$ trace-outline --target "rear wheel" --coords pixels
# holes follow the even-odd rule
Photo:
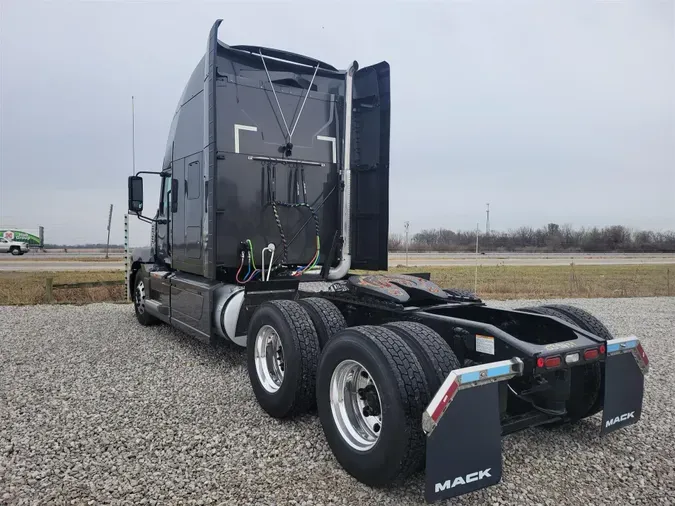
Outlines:
[[[574,423],[580,420],[591,416],[602,410],[604,397],[604,368],[600,362],[593,363],[571,368],[570,387],[571,396],[566,405],[567,414],[570,422]],[[613,338],[605,326],[596,318],[582,309],[566,305],[544,305],[546,306],[529,307],[518,309],[524,311],[556,317],[564,321],[594,334],[603,339],[609,339]]]
[[[276,300],[263,303],[254,313],[249,324],[247,340],[247,364],[250,381],[259,405],[270,415],[276,418],[282,418],[304,413],[313,407],[315,401],[316,373],[319,352],[319,344],[316,332],[307,312],[295,301],[287,300]]]
[[[426,325],[417,322],[401,321],[386,324],[383,326],[390,329],[400,336],[413,351],[421,363],[429,389],[430,398],[435,394],[451,371],[461,367],[458,359],[450,347],[439,334]]]
[[[299,299],[298,302],[308,313],[316,330],[321,349],[325,346],[329,339],[335,334],[347,326],[344,316],[334,304],[328,300],[317,297],[311,297],[309,298]]]
[[[576,321],[579,327],[592,333],[601,338],[609,340],[614,339],[611,333],[607,328],[599,319],[588,312],[580,308],[568,305],[557,304],[543,306],[541,307],[546,308],[562,313],[572,320]]]
[[[421,424],[422,414],[429,402],[428,388],[422,366],[411,349],[402,338],[391,330],[383,327],[361,326],[345,329],[330,339],[322,353],[317,376],[317,406],[322,427],[328,443],[337,460],[347,472],[361,482],[371,486],[381,486],[399,482],[421,468],[424,461],[425,442]]]
[[[604,404],[605,370],[601,363],[596,363],[575,369],[584,369],[584,379],[576,377],[576,387],[580,389],[580,385],[588,391],[592,388],[596,390],[597,394],[593,403],[584,415],[578,418],[584,418],[589,417],[603,410]],[[609,340],[615,339],[609,330],[599,319],[583,309],[577,307],[566,305],[547,305],[546,307],[560,312],[576,322],[577,326],[594,334],[602,339]],[[572,387],[575,388],[575,379],[573,374],[572,381]]]

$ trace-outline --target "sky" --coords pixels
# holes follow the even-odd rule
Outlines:
[[[114,204],[111,243],[122,243],[128,177],[132,171],[131,95],[135,97],[135,158],[137,170],[160,170],[172,115],[188,77],[204,52],[208,31],[216,18],[224,18],[218,36],[224,43],[275,47],[315,57],[342,69],[355,59],[361,67],[385,60],[391,64],[390,232],[401,232],[407,220],[412,233],[427,228],[473,229],[484,225],[486,202],[490,203],[491,230],[560,223],[581,227],[620,224],[638,229],[675,230],[675,1],[551,1],[341,2],[316,0],[312,2],[70,1],[1,0],[0,5],[0,225],[31,228],[43,225],[46,243],[105,242],[109,205]],[[149,227],[132,217],[130,243],[138,246],[149,242]],[[146,176],[146,209],[157,207],[158,184]]]

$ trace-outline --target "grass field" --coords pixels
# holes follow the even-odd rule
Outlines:
[[[675,295],[675,264],[663,265],[614,265],[554,266],[483,266],[478,268],[477,291],[478,295],[487,299],[548,298],[572,297],[576,298],[664,296]],[[391,272],[401,273],[430,272],[432,281],[445,288],[451,287],[474,290],[476,268],[467,266],[447,267],[393,268]]]
[[[98,282],[119,280],[121,285],[80,288],[53,288],[53,295],[56,302],[81,303],[124,300],[125,296],[123,283],[124,279],[124,271],[69,271],[49,272],[45,271],[31,272],[20,272],[16,271],[0,272],[0,305],[21,305],[40,304],[45,302],[45,287],[47,278],[52,278],[55,285],[61,283],[69,283]]]
[[[675,295],[675,264],[667,265],[548,266],[494,266],[478,267],[477,293],[484,299],[610,297],[665,296]],[[123,283],[124,275],[122,271],[64,271],[60,272],[0,272],[0,305],[15,305],[40,304],[45,302],[45,278],[52,277],[54,284],[109,281],[120,280],[120,286],[103,286],[83,288],[53,288],[53,295],[56,302],[69,303],[84,303],[106,301],[122,301],[125,297]],[[474,290],[475,267],[457,267],[394,268],[389,271],[399,273],[430,272],[432,280],[444,288],[452,287]]]

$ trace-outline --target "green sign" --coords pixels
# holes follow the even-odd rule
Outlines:
[[[0,229],[0,236],[10,241],[24,242],[34,246],[42,246],[41,230],[32,230],[30,231],[18,229]]]

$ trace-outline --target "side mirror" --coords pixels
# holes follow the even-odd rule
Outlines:
[[[171,188],[171,212],[175,214],[178,210],[178,180],[176,179],[172,179]]]
[[[130,176],[128,179],[128,211],[135,213],[141,213],[143,209],[143,179],[139,176]]]

